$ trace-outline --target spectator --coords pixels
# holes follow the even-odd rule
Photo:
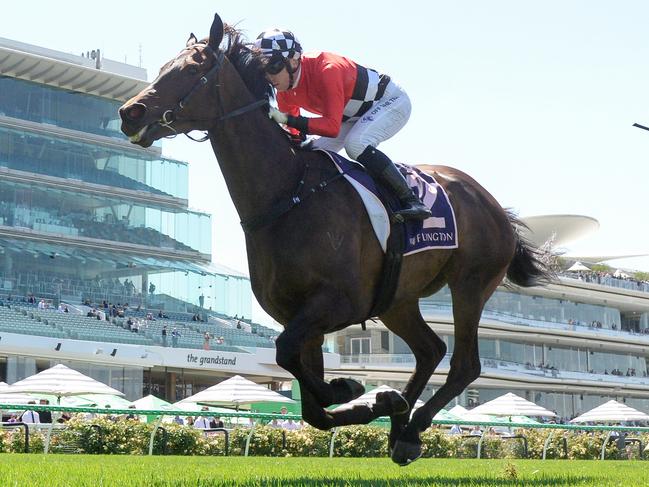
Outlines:
[[[50,411],[41,411],[39,414],[41,424],[42,423],[48,423],[48,424],[52,422],[52,416]],[[40,399],[39,404],[42,405],[46,406],[50,404],[49,400],[45,399]]]
[[[46,309],[47,307],[47,305],[44,299],[41,299],[38,304],[38,309]]]
[[[172,345],[173,348],[177,348],[178,346],[178,341],[181,335],[177,329],[178,328],[173,328],[172,333],[171,331]]]
[[[451,428],[449,433],[452,435],[459,435],[463,434],[463,432],[461,426],[457,424],[453,424]]]
[[[172,421],[177,424],[182,426],[183,424],[184,426],[185,422],[183,418],[178,415],[176,415],[173,419]]]
[[[205,416],[198,416],[194,422],[194,427],[196,428],[205,429],[209,429],[211,423],[214,419],[213,417]],[[205,406],[201,407],[201,411],[209,411],[209,408]]]
[[[220,417],[216,418],[212,418],[212,420],[210,424],[211,426],[211,428],[224,428],[224,423]]]
[[[167,345],[167,325],[163,326],[161,333],[162,339],[162,344],[165,348]]]
[[[203,339],[204,337],[203,349],[206,350],[210,350],[210,340],[211,336],[210,336],[209,332],[205,331]]]
[[[38,412],[31,410],[26,410],[21,416],[21,422],[26,423],[32,424],[36,424],[40,423],[40,417]],[[27,403],[31,405],[36,405],[36,402],[32,400]]]
[[[300,429],[300,426],[293,421],[293,419],[287,419],[282,423],[282,427],[287,430],[296,430]]]
[[[132,413],[130,413],[124,417],[127,420],[138,421],[139,423],[139,418],[136,414]],[[128,409],[136,409],[136,406],[134,405],[130,405],[129,404]]]
[[[470,430],[469,434],[472,436],[482,436],[482,432],[479,426],[478,425],[474,425],[472,429]]]

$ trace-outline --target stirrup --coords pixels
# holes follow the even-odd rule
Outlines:
[[[408,203],[408,207],[399,210],[394,212],[395,215],[398,215],[407,220],[424,220],[432,216],[431,211],[421,203],[418,202],[418,204]]]

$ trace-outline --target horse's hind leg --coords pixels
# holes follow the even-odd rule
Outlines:
[[[392,453],[392,460],[401,465],[405,465],[417,459],[421,454],[421,442],[418,435],[429,427],[435,414],[459,394],[472,382],[479,377],[481,369],[478,350],[478,330],[479,320],[485,303],[502,280],[504,271],[485,283],[485,277],[475,273],[463,279],[452,280],[448,283],[452,293],[455,343],[448,376],[445,383],[425,405],[417,409],[403,432],[395,444]]]
[[[412,409],[439,363],[446,354],[446,345],[429,326],[423,318],[419,307],[418,298],[399,304],[380,317],[387,328],[404,340],[414,354],[416,361],[415,369],[403,391],[404,396]],[[408,422],[409,414],[393,415],[392,419],[389,444],[391,449]]]
[[[387,393],[373,405],[357,405],[351,408],[335,411],[329,411],[321,407],[309,390],[301,386],[302,414],[305,421],[314,427],[325,430],[335,427],[356,424],[366,424],[382,416],[392,416],[396,413],[405,412],[407,417],[409,406],[405,399],[397,393]],[[323,339],[313,340],[306,345],[302,358],[305,364],[320,378],[324,377],[323,357],[321,348]]]

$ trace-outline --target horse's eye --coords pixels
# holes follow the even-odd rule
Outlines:
[[[191,75],[196,75],[198,72],[198,68],[195,66],[190,66],[188,69],[188,73]]]

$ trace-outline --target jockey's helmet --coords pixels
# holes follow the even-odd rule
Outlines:
[[[257,38],[254,44],[268,60],[269,65],[274,63],[274,62],[300,58],[302,52],[302,48],[299,42],[291,31],[274,28],[275,29],[269,29],[261,33]]]

